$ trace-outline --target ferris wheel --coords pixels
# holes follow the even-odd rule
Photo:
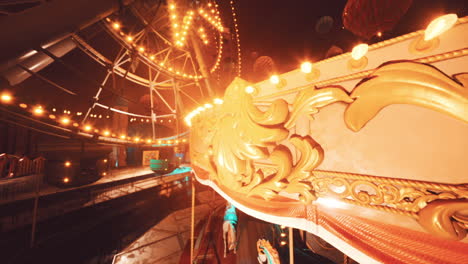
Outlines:
[[[43,82],[51,92],[44,92],[38,97],[28,97],[26,90],[23,95],[16,90],[4,96],[6,101],[15,101],[15,104],[6,103],[11,110],[35,122],[35,127],[40,121],[46,128],[59,133],[73,134],[80,137],[91,138],[117,144],[141,143],[141,137],[145,137],[145,143],[151,144],[160,140],[156,136],[169,136],[168,132],[156,135],[155,131],[165,127],[178,134],[184,134],[183,115],[195,108],[204,105],[214,98],[216,86],[213,80],[213,75],[220,76],[220,72],[235,71],[233,67],[223,67],[222,60],[238,41],[238,30],[230,23],[229,12],[222,14],[226,21],[222,21],[218,5],[214,1],[160,0],[136,0],[129,2],[123,1],[121,6],[108,6],[105,12],[98,6],[89,5],[88,9],[76,3],[80,10],[92,10],[94,15],[80,15],[80,21],[71,19],[63,22],[70,24],[66,28],[78,28],[49,44],[36,46],[31,54],[39,53],[38,57],[54,62],[51,66],[54,70],[39,73],[34,64],[29,65],[27,61],[18,64],[19,69]],[[145,123],[143,136],[130,135],[124,128],[120,129],[122,122],[132,122]],[[79,79],[75,86],[72,81],[55,82],[58,79],[70,79],[75,78]],[[240,51],[238,47],[238,71],[240,75]],[[149,122],[151,124],[152,136],[147,134]],[[59,31],[43,29],[51,34]],[[115,119],[123,121],[119,124],[114,124]],[[234,34],[237,34],[237,41],[229,41],[234,39]],[[26,49],[27,43],[17,42],[23,45]],[[64,16],[59,13],[53,13],[57,16]],[[170,138],[178,138],[171,134]],[[96,17],[100,19],[96,24]],[[233,22],[235,17],[232,12]]]
[[[80,48],[97,61],[110,69],[101,84],[94,97],[95,102],[89,108],[82,121],[83,125],[94,108],[99,107],[106,108],[130,116],[134,119],[142,118],[149,119],[154,123],[158,118],[173,117],[184,112],[184,105],[191,104],[190,108],[203,104],[202,100],[206,97],[213,97],[213,89],[208,78],[219,69],[223,52],[224,36],[229,30],[225,29],[221,20],[217,3],[208,1],[160,1],[138,0],[128,7],[105,18],[102,23],[106,32],[120,48],[118,52],[108,56],[103,55],[106,51],[97,49],[90,45],[78,35],[74,35],[74,40],[78,43]],[[99,102],[102,89],[110,79],[111,74],[116,74],[138,85],[149,89],[150,99],[150,115],[136,114],[117,110]],[[158,109],[160,113],[156,114],[154,110],[155,101],[165,106],[164,110]]]

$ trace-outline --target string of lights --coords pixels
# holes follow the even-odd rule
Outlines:
[[[183,73],[179,69],[175,69],[170,65],[166,65],[163,59],[157,59],[155,53],[150,53],[147,48],[143,45],[137,45],[134,41],[134,37],[125,33],[121,30],[121,26],[119,22],[111,20],[110,18],[106,18],[107,23],[108,22],[107,26],[111,27],[113,30],[110,32],[114,32],[116,36],[124,39],[124,43],[130,48],[134,48],[138,51],[138,55],[147,61],[154,65],[182,78],[198,80],[204,78],[200,75]]]
[[[53,107],[50,111],[41,105],[35,104],[27,104],[23,102],[16,104],[14,103],[15,99],[9,92],[2,92],[0,95],[0,102],[4,105],[17,106],[22,110],[29,112],[36,118],[47,118],[54,121],[62,128],[73,127],[75,128],[77,134],[88,136],[90,133],[94,133],[101,140],[109,142],[110,141],[122,144],[134,143],[147,144],[152,144],[156,142],[161,142],[162,146],[170,146],[176,144],[188,142],[184,137],[188,134],[185,132],[177,136],[172,136],[170,140],[165,140],[164,138],[152,140],[153,139],[143,139],[139,137],[132,137],[122,134],[118,135],[107,128],[99,129],[88,123],[81,126],[76,120],[73,120],[73,113],[69,110],[63,110],[63,114]],[[91,114],[91,117],[98,118],[110,118],[110,116]],[[149,122],[149,119],[138,119],[142,122]],[[81,116],[83,112],[77,112],[75,116]],[[130,122],[137,121],[136,118],[132,118]],[[166,120],[171,123],[172,119]],[[158,120],[162,123],[163,119]],[[112,139],[120,139],[117,141]]]
[[[241,75],[241,63],[242,65],[241,56],[240,37],[237,21],[237,16],[234,5],[234,1],[232,0],[230,2],[231,9],[234,25],[236,40],[237,47],[238,69],[237,76],[240,77]]]
[[[148,47],[136,43],[134,36],[123,32],[121,24],[116,20],[111,20],[109,17],[104,20],[108,23],[106,24],[117,37],[124,40],[123,42],[129,47],[138,51],[138,55],[142,57],[147,61],[171,73],[183,78],[198,80],[203,78],[203,75],[191,74],[187,74],[180,69],[176,69],[171,65],[166,65],[164,60],[156,58],[157,53],[148,51]],[[182,47],[186,44],[195,13],[193,10],[189,10],[188,9],[181,22],[177,13],[177,7],[175,3],[171,1],[168,6],[168,11],[172,26],[173,35],[173,39],[175,46]],[[212,73],[218,69],[221,61],[223,44],[222,39],[222,33],[224,30],[219,13],[217,8],[217,4],[208,3],[208,9],[199,8],[198,13],[219,32],[220,41],[218,47],[218,52],[217,57],[210,71]],[[203,27],[198,30],[205,45],[209,45],[209,41],[206,38],[206,31]]]

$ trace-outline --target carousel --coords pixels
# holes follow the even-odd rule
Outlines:
[[[179,251],[158,240],[162,227],[156,227],[139,238],[157,242],[145,244],[138,240],[113,255],[112,263],[185,263],[468,263],[468,136],[468,17],[452,13],[440,14],[423,28],[396,36],[384,38],[412,6],[412,1],[393,1],[348,0],[341,15],[343,29],[361,40],[346,52],[333,45],[322,60],[303,59],[293,71],[280,72],[282,62],[254,51],[244,64],[241,46],[239,1],[195,1],[105,0],[97,4],[87,1],[26,1],[37,4],[15,14],[16,6],[1,13],[8,18],[0,22],[5,38],[0,48],[12,52],[0,54],[1,122],[8,129],[19,127],[41,136],[29,137],[27,144],[7,146],[0,156],[0,181],[6,182],[31,174],[45,174],[48,182],[66,189],[106,178],[111,171],[137,164],[164,176],[189,175],[182,181],[174,182],[174,190],[185,184],[191,197],[191,206],[177,224]],[[315,30],[323,39],[335,26],[332,16],[321,16],[315,25]],[[55,14],[41,20],[42,30],[20,23],[26,16],[39,18],[41,13]],[[16,140],[8,131],[6,141]],[[24,34],[34,40],[26,43]],[[169,190],[159,194],[170,196]]]

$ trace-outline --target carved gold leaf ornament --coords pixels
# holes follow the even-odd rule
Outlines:
[[[217,166],[219,178],[225,186],[237,186],[239,189],[243,180],[252,178],[253,168],[247,161],[267,158],[269,154],[266,147],[270,144],[284,140],[288,136],[288,131],[282,127],[282,124],[288,116],[288,104],[283,100],[278,100],[274,101],[267,111],[263,112],[253,105],[252,98],[250,94],[245,93],[244,88],[249,84],[238,78],[227,88],[224,102],[219,112],[219,121],[216,125],[216,131],[213,136],[212,142],[214,157],[214,162]]]
[[[285,125],[288,130],[294,127],[295,123],[300,115],[306,114],[310,116],[319,112],[319,108],[320,108],[335,102],[343,102],[350,103],[353,101],[342,87],[338,86],[329,86],[331,87],[319,88],[321,89],[314,88],[301,91],[297,96],[293,104],[291,113],[289,118]]]
[[[454,199],[450,200],[438,200],[430,203],[419,212],[419,223],[429,231],[434,233],[437,235],[445,237],[450,239],[457,240],[463,239],[467,235],[468,221],[468,205],[467,207],[468,200],[464,199]]]
[[[345,115],[345,122],[352,131],[358,131],[383,108],[392,104],[411,104],[431,109],[451,116],[468,123],[468,74],[456,75],[453,79],[431,66],[425,64],[405,61],[385,64],[380,67],[367,79],[358,84],[350,96],[341,86],[303,89],[296,97],[290,111],[285,100],[275,100],[264,111],[260,111],[253,103],[252,95],[244,92],[249,83],[237,78],[226,90],[223,104],[195,120],[191,134],[205,139],[195,139],[191,144],[192,162],[196,165],[209,171],[213,181],[229,190],[243,195],[262,199],[267,207],[269,202],[284,193],[297,194],[300,201],[307,204],[319,197],[334,197],[347,203],[408,216],[418,220],[428,230],[437,234],[455,239],[461,239],[466,236],[468,213],[468,186],[433,183],[346,173],[315,170],[323,160],[324,152],[320,145],[309,136],[288,135],[301,114],[312,117],[323,107],[336,102],[348,103]],[[294,164],[290,149],[282,144],[286,139],[298,153],[298,160]],[[450,205],[451,210],[441,210],[446,205]],[[212,149],[212,155],[206,154]]]
[[[468,89],[456,81],[446,75],[436,68],[426,64],[404,61],[406,62],[396,62],[384,64],[380,67],[367,79],[358,84],[351,94],[351,98],[356,100],[347,107],[345,114],[345,121],[349,128],[354,131],[358,131],[382,109],[387,106],[393,104],[410,104],[420,106],[446,114],[465,122],[468,122]]]

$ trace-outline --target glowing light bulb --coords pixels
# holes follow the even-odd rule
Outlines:
[[[279,84],[280,82],[280,80],[278,76],[276,75],[272,75],[270,78],[270,82],[273,84]]]
[[[85,125],[87,126],[84,126],[84,130],[87,131],[91,131],[92,129],[93,128],[89,125]]]
[[[301,71],[304,73],[308,73],[312,72],[312,63],[308,62],[305,62],[301,64]]]
[[[125,139],[127,137],[125,135],[121,135],[120,137],[121,139]]]
[[[207,108],[211,108],[214,106],[211,104],[205,104],[204,107]]]
[[[223,104],[223,100],[219,98],[215,98],[214,100],[214,104],[219,104],[217,105]]]
[[[145,50],[145,48],[141,46],[140,46],[138,50],[141,52],[144,52]]]
[[[352,51],[351,55],[354,60],[358,60],[365,56],[368,51],[369,46],[366,44],[360,44],[356,46],[355,46]]]
[[[245,89],[245,91],[247,94],[251,94],[255,92],[255,88],[251,86],[247,86]]]
[[[13,99],[11,95],[5,92],[6,93],[2,93],[0,97],[1,102],[4,103],[10,103],[12,100]]]
[[[286,245],[287,243],[285,241],[281,241],[280,244],[282,246]]]
[[[63,178],[63,182],[66,183],[70,182],[69,181],[69,179],[70,178],[67,177]]]
[[[117,30],[118,29],[120,28],[120,24],[118,23],[113,23],[112,27]]]
[[[378,37],[382,37],[382,32],[378,32],[377,35]]]
[[[175,5],[173,4],[172,4],[168,7],[172,10],[176,9],[175,8]]]
[[[19,106],[24,109],[28,107],[27,104],[21,103],[20,102]]]
[[[127,42],[132,42],[133,41],[133,37],[129,36],[126,37]]]
[[[43,108],[41,107],[43,106],[38,106],[34,108],[33,113],[36,115],[42,115],[44,112]]]
[[[70,167],[71,166],[71,162],[70,161],[66,161],[64,164],[65,167]]]
[[[428,26],[425,31],[424,41],[428,41],[440,35],[452,27],[457,22],[458,18],[456,14],[448,14],[439,17],[433,20]]]
[[[64,125],[68,125],[70,123],[70,119],[68,117],[64,117],[59,121]]]
[[[105,136],[109,136],[110,134],[110,132],[106,130],[106,131],[103,132],[104,137]]]

